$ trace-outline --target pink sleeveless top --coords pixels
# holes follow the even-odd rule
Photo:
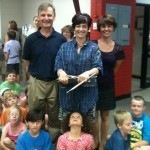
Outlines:
[[[16,134],[12,134],[12,130],[10,122],[6,124],[6,126],[8,130],[7,137],[8,137],[13,141],[15,142],[13,143],[16,143],[18,136],[22,133],[23,129],[23,125],[20,121],[19,125],[18,129],[19,127],[18,131],[20,131]]]

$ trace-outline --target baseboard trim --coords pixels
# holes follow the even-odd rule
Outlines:
[[[129,93],[124,95],[118,96],[116,97],[116,101],[121,100],[126,98],[130,98],[131,97],[131,93]]]
[[[141,79],[141,76],[136,75],[132,75],[132,78]]]

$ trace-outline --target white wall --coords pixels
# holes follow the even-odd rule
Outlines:
[[[0,4],[1,8],[0,10],[1,12],[1,19],[0,17],[1,21],[0,19],[1,25],[1,33],[2,38],[4,37],[7,31],[8,22],[11,20],[15,20],[17,22],[18,26],[21,26],[22,20],[21,5],[21,1],[19,0],[1,0],[1,6]]]
[[[61,28],[66,25],[69,24],[71,24],[71,20],[72,18],[75,14],[75,10],[73,2],[73,0],[53,0],[53,3],[56,9],[56,19],[54,23],[54,25],[55,29],[59,32],[61,32]],[[92,0],[79,0],[80,5],[80,9],[82,13],[83,12],[90,14],[90,7],[91,3],[89,2]]]
[[[46,2],[54,4],[54,5],[56,9],[56,19],[54,23],[55,31],[56,29],[59,33],[60,32],[62,27],[67,24],[71,24],[71,20],[73,16],[75,13],[74,5],[73,4],[73,0],[31,0],[0,0],[0,38],[2,38],[3,39],[7,31],[7,27],[9,19],[10,20],[15,20],[17,23],[19,28],[26,24],[31,24],[33,23],[33,19],[32,21],[33,16],[37,14],[37,11],[38,7],[41,3]],[[85,12],[90,14],[90,1],[92,0],[79,0],[81,12]]]

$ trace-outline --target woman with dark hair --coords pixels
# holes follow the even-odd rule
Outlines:
[[[63,130],[65,133],[59,137],[57,144],[57,150],[69,150],[73,149],[86,150],[91,150],[94,144],[93,137],[91,135],[91,129],[90,124],[87,117],[85,117],[82,113],[78,112],[73,112],[69,114],[68,114],[65,119],[63,123]]]
[[[93,83],[94,84],[87,84],[92,82],[86,82],[90,77],[94,75],[101,74],[102,72],[102,67],[101,54],[98,45],[88,39],[87,35],[92,22],[92,21],[91,17],[87,14],[83,13],[80,14],[76,14],[72,19],[72,26],[74,30],[75,36],[72,40],[63,44],[62,45],[59,50],[56,57],[55,64],[55,71],[57,71],[59,83],[59,102],[60,100],[59,119],[63,120],[68,113],[74,111],[78,111],[89,117],[91,123],[94,123],[95,119],[95,114],[96,104],[98,97],[98,92],[96,78],[93,79],[95,79]],[[69,92],[68,92],[72,87],[78,83],[82,83],[80,82],[85,82],[85,83],[81,85],[77,88],[76,89]],[[73,78],[76,82],[70,82]]]
[[[59,98],[60,102],[59,119],[63,120],[67,113],[71,112],[72,111],[79,111],[83,113],[84,115],[88,115],[90,118],[92,122],[93,122],[95,118],[95,114],[96,102],[98,97],[97,88],[97,83],[93,86],[87,86],[84,84],[80,86],[74,90],[68,93],[66,92],[69,90],[76,84],[87,80],[90,76],[94,74],[96,75],[99,73],[101,74],[102,69],[101,54],[97,44],[94,43],[88,40],[87,37],[88,31],[91,25],[92,21],[91,17],[87,14],[76,14],[72,19],[72,26],[74,30],[75,36],[72,40],[63,44],[59,50],[56,57],[55,66],[55,70],[56,70],[59,77],[58,79],[61,84],[60,83],[59,90]],[[70,83],[70,79],[71,75],[75,76],[76,80],[76,83]]]
[[[98,45],[101,51],[102,56],[103,68],[103,76],[98,76],[98,84],[99,96],[96,108],[97,110],[96,114],[95,133],[97,133],[96,140],[97,145],[99,141],[99,133],[98,117],[98,113],[100,110],[100,114],[101,122],[100,129],[101,137],[99,149],[102,150],[104,149],[104,144],[106,140],[109,127],[109,110],[113,110],[116,106],[115,99],[115,85],[114,76],[120,65],[125,56],[121,46],[113,41],[112,38],[112,33],[114,32],[117,25],[114,17],[110,15],[104,15],[104,16],[97,20],[97,29],[101,34],[101,39],[98,39]]]

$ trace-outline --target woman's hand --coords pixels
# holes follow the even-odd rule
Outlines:
[[[68,84],[68,76],[65,71],[61,70],[58,70],[58,78],[59,82],[61,82],[63,84]]]
[[[89,76],[90,76],[89,71],[85,71],[85,72],[79,75],[78,78],[78,82],[80,82],[88,80]]]

